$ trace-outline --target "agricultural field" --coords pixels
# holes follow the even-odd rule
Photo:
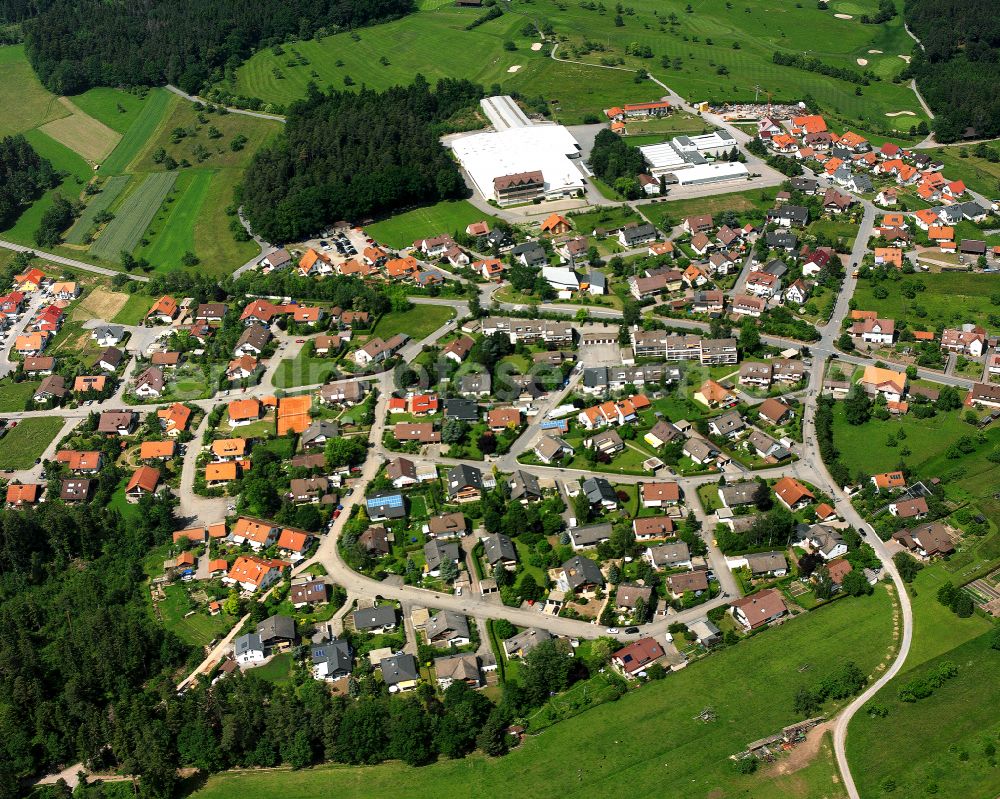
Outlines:
[[[1000,314],[1000,306],[993,302],[993,297],[1000,297],[1000,275],[950,272],[904,275],[900,281],[883,281],[877,284],[859,278],[854,297],[858,309],[877,311],[880,316],[906,321],[910,329],[931,329],[981,320],[985,324],[990,316]],[[924,288],[909,299],[902,293],[906,285],[920,285]],[[874,297],[875,285],[888,289],[888,296],[884,298]]]
[[[40,130],[59,142],[72,149],[91,163],[98,163],[110,154],[121,139],[121,134],[94,118],[85,113],[67,98],[62,97],[58,100],[67,110],[69,114],[44,124]]]
[[[91,319],[111,320],[131,301],[133,297],[123,292],[112,291],[102,287],[97,287],[90,291],[77,302],[70,313],[69,320],[82,322]],[[146,298],[147,311],[151,302]]]
[[[73,245],[85,245],[95,226],[95,219],[101,212],[109,210],[111,206],[129,183],[131,177],[127,175],[109,177],[103,184],[100,192],[91,199],[84,210],[74,223],[65,237],[65,243]]]
[[[465,77],[502,90],[543,97],[561,121],[575,123],[613,104],[656,97],[662,92],[655,85],[635,86],[635,70],[644,69],[689,100],[752,100],[758,88],[772,92],[775,101],[790,102],[812,95],[829,114],[849,120],[869,119],[873,125],[906,132],[925,117],[915,96],[905,83],[892,83],[913,47],[899,16],[881,25],[863,25],[857,17],[876,11],[876,0],[834,0],[825,11],[813,3],[791,5],[762,0],[739,4],[706,0],[693,8],[680,0],[640,0],[622,11],[618,25],[613,11],[595,3],[591,9],[557,0],[517,0],[505,7],[505,15],[467,32],[464,27],[482,11],[429,6],[403,19],[363,30],[355,42],[349,33],[287,44],[257,53],[222,88],[281,105],[304,96],[307,82],[342,87],[346,74],[359,86],[383,87],[410,80],[418,71],[432,81],[440,76]],[[774,51],[819,58],[824,65],[858,72],[869,70],[879,78],[857,92],[855,83],[772,62]],[[553,61],[550,41],[538,52],[529,48],[538,35],[523,27],[530,20],[549,23],[560,43]],[[630,54],[648,47],[651,57]],[[816,51],[816,41],[824,41],[822,53]],[[503,48],[508,39],[517,49]]]
[[[144,233],[173,187],[178,175],[175,172],[148,174],[143,180],[123,201],[118,207],[115,217],[105,228],[90,249],[92,255],[110,261],[116,261],[122,251],[131,252],[138,245]]]
[[[144,147],[172,108],[180,102],[180,98],[163,89],[155,89],[150,91],[141,108],[133,117],[117,147],[102,164],[100,170],[101,174],[112,175],[123,174],[137,155]]]
[[[0,447],[0,470],[18,470],[30,468],[41,455],[63,427],[65,420],[61,417],[41,417],[21,420],[16,427],[6,434]]]
[[[402,213],[385,220],[368,225],[365,229],[368,235],[380,243],[393,248],[400,248],[411,246],[416,239],[444,233],[453,234],[457,231],[463,232],[470,223],[482,220],[489,217],[466,200],[458,201],[443,201],[436,204]]]
[[[121,134],[126,134],[133,122],[144,110],[150,89],[130,91],[105,87],[95,87],[71,98],[73,103],[84,112]]]
[[[161,206],[143,238],[151,240],[149,244],[136,248],[136,255],[146,258],[158,269],[181,266],[181,259],[185,252],[194,252],[194,227],[212,179],[212,173],[207,171],[186,171],[178,173],[153,173],[157,175],[177,175],[177,180],[169,202]]]
[[[372,767],[325,767],[300,771],[216,774],[195,796],[199,799],[227,799],[238,794],[263,798],[331,794],[346,798],[403,794],[438,799],[454,799],[491,794],[497,784],[515,784],[524,798],[553,796],[590,797],[619,791],[623,774],[634,784],[684,786],[684,794],[693,797],[751,796],[757,799],[841,799],[828,747],[808,767],[790,774],[780,774],[781,762],[752,776],[739,776],[728,758],[749,742],[796,720],[790,700],[797,687],[816,683],[849,658],[870,674],[891,652],[891,601],[881,588],[870,598],[837,602],[694,664],[661,682],[653,682],[619,700],[585,711],[580,717],[554,725],[502,758],[490,759],[478,755],[414,769],[395,763]],[[707,724],[696,717],[709,706],[718,718]],[[595,753],[593,757],[581,758],[579,752]]]

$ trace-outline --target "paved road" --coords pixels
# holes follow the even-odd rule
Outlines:
[[[226,106],[227,110],[231,113],[262,119],[279,122],[284,124],[286,120],[284,116]],[[188,94],[177,87],[173,85],[168,84],[164,87],[169,91],[191,102],[198,102],[204,105],[214,105],[218,106],[218,104],[195,95]]]
[[[141,275],[135,275],[91,264],[40,250],[32,247],[28,247],[0,239],[0,247],[20,252],[32,252],[38,257],[54,263],[65,265],[78,269],[112,277],[123,274],[131,280],[144,283],[149,282],[149,278]]]

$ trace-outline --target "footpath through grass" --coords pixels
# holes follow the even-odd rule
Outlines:
[[[843,662],[853,659],[867,674],[885,659],[891,645],[891,600],[881,587],[872,597],[840,601],[689,666],[685,670],[552,727],[501,759],[477,756],[416,769],[394,763],[371,767],[325,767],[300,771],[243,772],[213,776],[195,796],[199,799],[231,799],[238,796],[271,797],[336,795],[340,799],[401,795],[433,799],[452,799],[496,795],[498,785],[516,785],[519,797],[592,797],[619,793],[623,784],[658,786],[662,795],[698,797],[793,797],[815,799],[840,795],[828,756],[806,772],[783,777],[771,773],[739,776],[728,757],[749,743],[798,719],[791,709],[794,690],[803,685],[814,685]],[[696,718],[707,707],[715,711],[718,720],[706,724]]]

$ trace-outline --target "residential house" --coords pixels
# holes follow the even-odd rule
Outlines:
[[[438,539],[453,538],[459,538],[468,534],[469,526],[463,513],[454,512],[432,516],[423,527],[423,532],[430,537]]]
[[[787,609],[780,592],[774,589],[767,589],[731,602],[732,615],[736,621],[749,631],[757,629],[779,619],[787,613]]]
[[[134,392],[136,396],[146,398],[157,398],[163,393],[165,381],[163,373],[161,369],[154,366],[150,366],[140,373],[135,381],[134,388]]]
[[[134,431],[137,421],[137,414],[132,411],[118,410],[120,411],[108,411],[102,412],[99,418],[97,432],[106,435],[129,435]]]
[[[901,402],[905,394],[908,381],[905,373],[869,365],[865,367],[863,375],[858,384],[869,394],[882,394],[889,402]]]
[[[661,645],[653,638],[647,637],[638,640],[613,653],[611,660],[612,664],[620,673],[629,678],[634,678],[643,673],[645,669],[661,660],[665,653]]]
[[[376,634],[392,632],[397,626],[397,617],[395,608],[388,605],[377,605],[370,608],[357,610],[351,615],[355,629],[361,632]]]
[[[332,639],[321,643],[312,648],[310,657],[312,666],[312,673],[315,679],[333,681],[349,676],[352,670],[353,654],[349,642],[343,639]]]
[[[52,401],[59,402],[69,393],[65,385],[65,378],[61,375],[50,375],[44,378],[34,393],[33,397],[33,401],[37,403],[46,403]]]
[[[129,503],[138,502],[143,496],[151,496],[156,493],[160,486],[161,472],[157,469],[145,465],[137,468],[133,473],[126,486],[125,496]]]
[[[573,551],[579,551],[595,547],[600,544],[609,540],[612,533],[612,525],[606,522],[569,528],[568,533]]]
[[[509,659],[522,658],[544,641],[552,640],[553,636],[546,630],[535,627],[530,627],[502,642],[505,656]]]
[[[379,667],[383,679],[391,693],[404,692],[414,689],[420,681],[419,665],[413,655],[402,654],[386,658],[380,662]]]
[[[431,540],[426,543],[423,548],[425,560],[424,570],[430,576],[435,578],[441,576],[443,566],[449,563],[457,565],[461,557],[461,551],[459,545],[454,542],[445,542],[437,540]]]
[[[678,483],[665,481],[641,483],[640,500],[644,508],[662,508],[679,505],[681,498],[680,487]]]
[[[517,562],[517,551],[511,539],[507,536],[499,533],[486,535],[482,538],[483,550],[483,556],[491,571],[499,566],[509,571],[515,570]]]
[[[559,590],[581,594],[588,594],[605,585],[604,577],[597,563],[592,560],[581,555],[576,555],[563,564],[558,574],[557,583]]]
[[[533,447],[533,452],[543,464],[550,464],[561,459],[565,456],[572,458],[576,451],[565,441],[555,436],[546,435],[542,435]]]
[[[93,329],[91,333],[91,337],[100,347],[116,346],[124,339],[125,335],[124,327],[117,325],[102,325]]]
[[[617,494],[607,479],[600,477],[588,477],[582,481],[581,488],[593,508],[599,506],[608,510],[612,510],[618,507],[618,501]]]
[[[685,568],[690,569],[692,566],[690,550],[687,544],[682,542],[660,544],[646,549],[643,556],[655,570]]]
[[[234,349],[234,357],[240,357],[248,355],[258,358],[262,356],[271,337],[270,330],[259,323],[253,322],[241,334]]]
[[[402,495],[394,492],[381,492],[365,500],[366,511],[371,521],[393,520],[405,518],[406,514],[405,503]]]
[[[164,295],[154,303],[147,313],[146,318],[147,323],[152,322],[158,322],[164,324],[170,324],[177,315],[178,311],[178,305],[176,300],[172,297],[168,295]]]
[[[774,486],[774,493],[782,504],[791,511],[797,510],[814,501],[815,497],[807,487],[794,478],[786,476],[781,478]]]
[[[234,562],[227,574],[223,579],[224,583],[240,586],[243,590],[252,593],[258,590],[264,590],[281,577],[283,569],[288,565],[279,560],[261,558],[253,555],[240,555]]]
[[[632,527],[637,541],[647,541],[667,539],[675,536],[675,525],[673,519],[668,516],[656,516],[654,517],[640,517],[633,520]]]
[[[890,513],[894,516],[904,519],[920,519],[925,517],[929,511],[926,499],[922,497],[895,501],[889,504],[888,508]]]
[[[776,426],[782,424],[793,416],[793,412],[791,408],[780,399],[770,398],[760,404],[757,408],[759,418],[772,425]]]
[[[948,555],[955,551],[955,546],[946,526],[938,522],[929,522],[907,529],[901,529],[894,532],[892,538],[914,554],[924,559],[928,559],[938,555]]]
[[[495,483],[491,475],[485,481],[481,469],[463,464],[453,467],[448,473],[446,479],[446,487],[450,501],[463,502],[478,501],[484,488],[492,487]]]
[[[430,618],[424,629],[428,643],[436,648],[447,647],[458,647],[468,645],[471,640],[469,624],[467,617],[459,613],[447,610],[443,610]]]

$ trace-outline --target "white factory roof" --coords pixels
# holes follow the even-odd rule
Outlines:
[[[642,146],[638,149],[646,161],[651,167],[658,170],[668,168],[688,168],[688,163],[679,151],[669,141],[659,144]]]
[[[511,96],[504,95],[485,98],[480,101],[483,111],[495,129],[500,130],[531,126],[531,122]]]
[[[542,277],[556,288],[579,288],[579,280],[578,276],[574,270],[566,267],[559,267],[547,266],[542,268]]]
[[[744,164],[736,162],[715,162],[707,164],[691,166],[685,169],[679,170],[675,174],[679,185],[685,185],[697,183],[706,183],[729,180],[746,179],[748,175],[748,170]]]
[[[580,149],[574,137],[565,126],[551,124],[533,124],[528,126],[475,134],[454,139],[451,144],[453,151],[482,194],[487,197],[494,197],[493,182],[495,178],[518,173],[540,170],[543,175],[546,193],[580,190],[585,188],[586,168],[579,159]]]

